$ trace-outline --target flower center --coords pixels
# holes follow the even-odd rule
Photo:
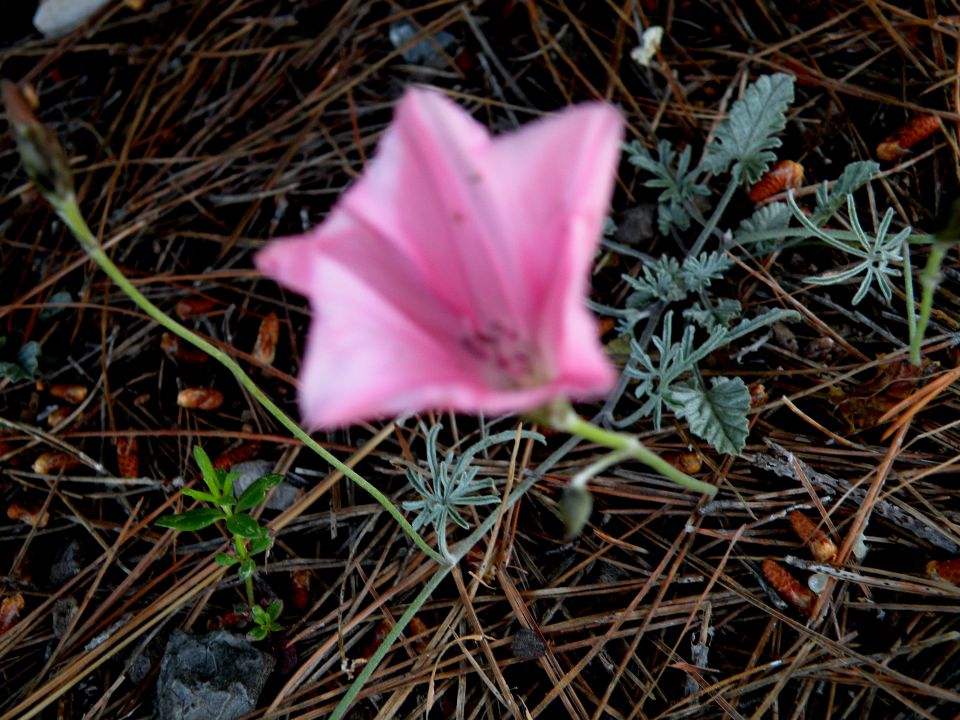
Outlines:
[[[468,331],[461,335],[459,342],[464,351],[468,354],[481,366],[488,381],[498,389],[514,389],[539,384],[542,369],[536,349],[512,328],[497,321],[492,321],[481,329]]]

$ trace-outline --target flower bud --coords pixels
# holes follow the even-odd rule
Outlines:
[[[6,115],[16,142],[18,150],[27,173],[43,196],[54,206],[62,205],[74,196],[73,180],[65,154],[54,133],[39,122],[19,87],[9,80],[3,80],[0,84]]]
[[[592,494],[585,488],[568,486],[564,490],[560,502],[560,510],[565,526],[565,540],[569,541],[579,536],[589,520],[592,512],[593,504]]]

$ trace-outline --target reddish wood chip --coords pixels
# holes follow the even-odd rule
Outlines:
[[[788,517],[795,532],[808,546],[814,559],[822,563],[831,563],[836,559],[838,552],[836,545],[816,524],[800,511],[792,511]]]
[[[136,437],[119,437],[117,440],[117,454],[119,475],[121,478],[132,479],[140,477],[138,442]]]
[[[61,452],[44,452],[33,462],[33,471],[40,474],[51,474],[71,469],[81,465],[80,461],[71,455]]]
[[[195,296],[178,301],[175,307],[175,312],[178,317],[183,320],[189,320],[198,318],[209,314],[216,308],[216,304],[213,300],[203,297]]]
[[[812,612],[816,598],[813,592],[803,585],[785,568],[774,560],[768,558],[763,561],[762,566],[763,575],[774,588],[803,614],[809,616]]]
[[[930,561],[926,567],[926,574],[932,579],[942,580],[951,584],[960,586],[960,559],[952,559],[944,561]]]
[[[210,410],[218,409],[223,403],[224,397],[220,391],[209,388],[188,388],[178,392],[177,404],[182,407],[187,409]]]
[[[48,390],[51,395],[74,405],[79,404],[85,400],[89,392],[87,387],[80,385],[59,384],[50,386]]]
[[[214,467],[229,471],[231,467],[239,463],[245,462],[256,458],[259,454],[261,445],[259,441],[245,442],[219,455],[212,463]]]
[[[803,165],[790,160],[784,160],[776,164],[753,185],[749,192],[749,198],[754,202],[760,202],[784,190],[798,187],[802,184],[804,173]]]
[[[7,511],[7,517],[12,520],[18,521],[33,527],[42,528],[46,527],[49,521],[49,512],[38,509],[30,509],[14,503],[8,506]]]
[[[25,602],[22,594],[18,593],[4,598],[0,603],[0,635],[2,635],[16,624],[25,605]]]
[[[271,365],[275,357],[276,349],[279,337],[279,319],[275,312],[270,312],[261,322],[253,353],[256,360],[263,365]]]
[[[914,118],[878,145],[876,151],[877,157],[884,161],[893,161],[908,153],[913,146],[925,139],[941,127],[938,116],[928,115],[922,115]]]
[[[179,362],[192,363],[198,364],[207,362],[209,357],[206,353],[182,341],[175,335],[168,332],[164,332],[161,337],[161,348],[167,356]]]

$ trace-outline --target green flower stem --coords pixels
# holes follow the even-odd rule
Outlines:
[[[244,539],[234,536],[234,546],[237,552],[237,557],[240,561],[241,566],[251,558]],[[254,592],[252,575],[245,575],[243,578],[248,605],[251,609],[256,606]]]
[[[573,489],[586,490],[589,480],[596,476],[610,467],[632,457],[632,450],[628,449],[621,449],[619,450],[614,450],[595,461],[572,477],[569,483],[569,487]]]
[[[587,421],[577,415],[569,405],[561,405],[547,409],[545,420],[556,429],[564,431],[622,454],[627,457],[640,461],[666,478],[688,490],[705,494],[712,498],[717,494],[717,488],[684,473],[647,448],[635,437],[629,434],[606,430]]]
[[[919,350],[922,339],[917,333],[917,314],[915,304],[914,283],[909,240],[904,243],[903,252],[903,272],[906,316],[910,349],[910,363],[918,367],[920,363],[920,355]]]
[[[702,229],[697,239],[687,255],[691,257],[696,257],[702,250],[708,240],[718,225],[719,221],[733,197],[740,183],[732,180],[718,202],[706,225]]]
[[[233,543],[236,551],[236,555],[239,560],[240,568],[246,562],[252,559],[247,546],[247,541],[243,538],[233,534]],[[255,599],[252,575],[245,575],[243,579],[248,606],[252,609],[255,605]],[[224,513],[228,520],[236,514],[231,505],[217,505]]]
[[[934,242],[931,248],[927,263],[920,277],[921,287],[921,300],[919,316],[915,332],[911,335],[910,361],[915,367],[921,364],[920,348],[931,314],[934,293],[940,281],[940,268],[951,245],[941,242]]]
[[[391,516],[421,550],[437,563],[446,564],[445,559],[422,538],[387,497],[371,484],[339,460],[308,435],[298,424],[270,400],[234,359],[206,340],[171,318],[152,303],[136,288],[101,248],[82,215],[74,197],[70,195],[64,198],[49,198],[54,208],[91,258],[147,315],[179,337],[207,353],[232,373],[236,379],[269,413],[295,437],[372,496]]]

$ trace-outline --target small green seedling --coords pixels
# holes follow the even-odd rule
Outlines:
[[[282,602],[279,600],[275,600],[264,609],[258,605],[251,606],[252,615],[255,626],[247,633],[250,640],[259,641],[264,639],[272,632],[280,631],[282,628],[276,621],[280,614],[282,609]]]
[[[214,467],[205,451],[200,446],[194,446],[194,455],[208,492],[185,487],[181,493],[209,506],[162,517],[156,521],[156,525],[180,531],[198,531],[222,520],[232,536],[234,553],[217,553],[215,561],[224,567],[237,566],[237,573],[244,583],[247,600],[256,627],[249,633],[252,640],[264,639],[269,632],[280,629],[276,622],[281,608],[279,601],[274,602],[265,611],[254,601],[253,578],[256,567],[254,556],[269,550],[273,544],[268,530],[248,513],[265,500],[267,492],[282,482],[282,474],[267,474],[254,481],[238,498],[234,496],[233,486],[239,474]]]

